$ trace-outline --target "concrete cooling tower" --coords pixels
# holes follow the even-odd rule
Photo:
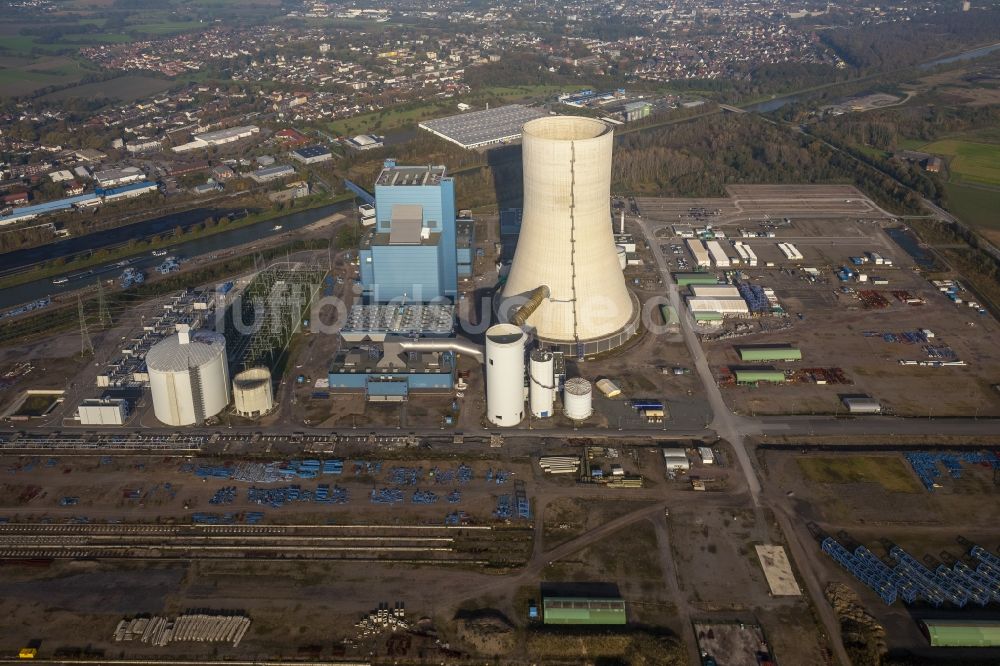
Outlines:
[[[523,126],[523,169],[524,203],[522,226],[499,312],[513,323],[531,329],[542,342],[578,356],[612,350],[635,334],[638,323],[638,304],[628,292],[613,237],[610,208],[613,130],[602,121],[581,117],[553,116],[530,121]]]

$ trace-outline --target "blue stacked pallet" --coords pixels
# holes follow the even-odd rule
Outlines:
[[[735,285],[740,295],[747,304],[750,312],[767,312],[770,308],[770,303],[762,288],[756,285],[746,283],[738,282]]]
[[[897,595],[896,586],[890,581],[879,578],[877,569],[861,561],[832,537],[827,537],[821,544],[821,549],[829,555],[856,578],[870,587],[889,605],[895,602]]]
[[[327,475],[341,475],[343,472],[343,460],[335,459],[324,460],[322,466],[322,474]]]
[[[502,495],[497,498],[496,508],[493,515],[498,519],[503,520],[508,520],[512,517],[511,500],[511,495]]]
[[[903,575],[908,577],[921,587],[921,597],[933,605],[939,606],[946,601],[950,602],[959,607],[964,607],[968,600],[968,594],[955,588],[949,581],[942,578],[928,569],[899,546],[894,546],[890,551],[890,556],[899,563],[895,570]]]
[[[247,512],[244,517],[244,522],[249,525],[254,525],[259,524],[262,520],[265,514],[262,512]]]
[[[228,486],[220,489],[210,498],[209,503],[214,505],[225,504],[232,504],[236,499],[236,488],[233,486]]]
[[[370,497],[371,502],[377,504],[393,504],[403,502],[403,492],[398,488],[384,488],[380,490],[373,489],[371,492]]]
[[[439,498],[434,492],[418,490],[411,495],[411,503],[418,504],[432,504],[437,502]]]
[[[397,486],[410,485],[416,485],[423,476],[423,472],[422,468],[401,467],[394,467],[389,470],[388,477],[389,482]]]
[[[981,605],[985,605],[992,600],[1000,603],[1000,582],[983,575],[970,567],[963,562],[957,561],[953,567],[953,575],[957,577],[966,588],[975,590],[977,594],[977,600]],[[985,601],[981,600],[985,595]]]
[[[447,502],[453,504],[460,502],[462,497],[460,491],[456,490],[451,491],[446,497]]]
[[[459,483],[464,484],[471,482],[473,478],[473,471],[471,467],[463,463],[459,466],[457,475]]]

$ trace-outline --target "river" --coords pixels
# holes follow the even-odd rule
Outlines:
[[[350,200],[288,215],[187,241],[183,241],[166,249],[168,254],[181,258],[190,258],[224,251],[236,247],[247,245],[255,241],[304,227],[334,213],[350,209],[353,205]],[[78,269],[0,291],[0,310],[21,304],[94,284],[99,280],[116,279],[123,270],[115,261],[88,269]],[[163,261],[165,257],[154,257],[148,252],[132,257],[131,266],[141,270],[149,277]],[[51,282],[56,277],[67,277],[69,282],[57,286]],[[280,225],[283,229],[275,230],[275,225]]]
[[[1000,49],[1000,42],[954,55],[937,59],[917,65],[918,69],[926,70],[940,65],[982,57]],[[768,113],[779,109],[788,104],[796,102],[800,99],[800,94],[795,93],[784,96],[777,97],[742,108],[749,112],[760,113]],[[843,83],[850,83],[850,80]]]

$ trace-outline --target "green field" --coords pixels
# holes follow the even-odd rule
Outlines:
[[[796,459],[805,476],[812,482],[836,484],[857,483],[878,483],[890,492],[911,493],[921,493],[921,486],[907,465],[899,457],[877,456],[834,456],[824,457],[810,456]]]
[[[72,98],[115,99],[128,102],[159,93],[173,86],[175,82],[152,77],[136,75],[128,75],[106,81],[78,85],[44,95],[41,99],[49,101],[57,101]]]
[[[953,180],[987,185],[1000,186],[1000,144],[981,143],[957,139],[946,139],[927,144],[920,149],[924,152],[949,157],[949,165]]]
[[[48,86],[70,84],[80,80],[87,72],[80,63],[67,57],[54,56],[35,59],[16,59],[24,62],[15,62],[15,58],[8,58],[0,64],[0,95],[23,95]]]
[[[966,223],[986,230],[990,229],[995,230],[1000,229],[1000,190],[993,190],[950,182],[945,184],[945,188],[948,198],[948,209]]]
[[[421,122],[428,119],[446,115],[455,108],[450,104],[434,103],[407,108],[391,108],[378,112],[363,114],[331,122],[327,126],[331,132],[337,135],[355,135],[360,133],[379,132]]]

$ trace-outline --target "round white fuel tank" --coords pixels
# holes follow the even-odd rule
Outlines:
[[[253,367],[238,373],[233,380],[233,387],[234,409],[241,416],[248,418],[255,418],[269,412],[273,409],[273,391],[270,371],[264,367]]]
[[[567,417],[574,420],[584,420],[590,417],[592,413],[592,385],[590,381],[578,377],[567,380],[564,387],[564,411]]]
[[[524,355],[526,336],[520,328],[511,324],[497,324],[487,330],[485,336],[485,354],[487,409],[488,420],[495,425],[512,427],[520,423],[524,416],[524,384],[525,362]]]
[[[181,426],[198,424],[222,411],[230,402],[230,388],[225,339],[222,334],[207,330],[190,331],[186,325],[179,325],[177,333],[161,340],[148,351],[145,359],[149,377],[154,413],[157,419],[166,425]]]
[[[536,349],[529,354],[529,397],[531,413],[535,418],[547,418],[553,416],[553,409],[555,392],[554,379],[554,357],[551,351]]]

